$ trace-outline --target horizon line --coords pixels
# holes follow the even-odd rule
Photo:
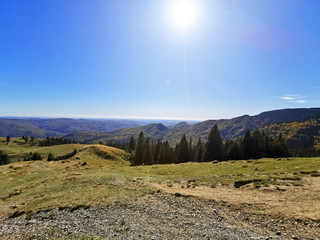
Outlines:
[[[178,117],[157,117],[135,116],[112,115],[99,115],[95,114],[91,115],[87,114],[33,114],[25,113],[14,115],[8,114],[0,115],[0,118],[44,118],[51,119],[58,118],[81,119],[93,119],[128,120],[156,120],[179,121],[195,121],[199,122],[209,120],[218,120],[231,119],[246,115],[251,116],[259,115],[264,112],[275,111],[279,110],[292,109],[305,109],[320,108],[320,107],[316,106],[317,107],[294,108],[268,109],[270,110],[261,111],[257,113],[252,113],[240,114],[236,116],[222,117],[219,118],[215,117],[209,118],[211,117],[205,118],[206,117],[200,118]]]
[[[69,115],[61,114],[38,115],[32,114],[23,114],[21,115],[6,115],[0,116],[0,118],[45,118],[50,119],[59,118],[80,119],[97,119],[124,120],[158,120],[179,121],[199,121],[212,120],[214,119],[206,118],[192,118],[164,117],[152,117],[132,116],[104,115],[93,115],[73,114]]]

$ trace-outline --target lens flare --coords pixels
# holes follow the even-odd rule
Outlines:
[[[196,22],[198,18],[199,12],[199,8],[197,3],[196,0],[174,0],[171,5],[170,8],[170,15],[172,19],[173,24],[179,29],[185,31],[186,31],[192,28]]]

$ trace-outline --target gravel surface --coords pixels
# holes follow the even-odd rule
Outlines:
[[[30,216],[23,216],[15,218],[0,220],[0,239],[114,239],[224,239],[228,240],[239,239],[259,239],[263,240],[280,239],[306,239],[297,237],[289,232],[277,227],[280,223],[276,221],[266,220],[246,214],[241,214],[237,210],[213,201],[206,201],[192,197],[178,196],[161,193],[156,193],[144,197],[132,203],[127,204],[117,203],[105,207],[89,208],[80,208],[72,211],[67,209],[55,209],[45,212],[40,212]],[[296,228],[301,232],[311,227],[307,226],[304,228]]]

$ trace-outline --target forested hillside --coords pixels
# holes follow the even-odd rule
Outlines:
[[[77,132],[88,131],[92,130],[99,131],[112,131],[117,129],[124,128],[135,127],[141,125],[141,123],[137,121],[131,120],[106,120],[78,119],[53,118],[51,119],[0,119],[0,136],[4,137],[8,136],[15,137],[27,136],[42,137],[61,136],[72,133]]]
[[[205,141],[206,140],[210,130],[215,124],[217,124],[222,137],[226,140],[236,138],[243,135],[247,129],[253,130],[265,127],[272,124],[290,123],[291,122],[301,121],[310,118],[320,112],[320,108],[313,108],[309,109],[287,109],[264,112],[255,116],[250,116],[246,115],[232,119],[214,120],[208,120],[193,125],[189,125],[184,123],[180,123],[169,128],[161,124],[151,124],[134,128],[122,129],[110,132],[89,132],[75,133],[65,137],[76,141],[87,142],[128,142],[131,136],[133,136],[137,139],[140,132],[143,131],[145,135],[149,136],[151,141],[162,140],[168,140],[173,145],[179,142],[183,135],[185,134],[188,140],[191,136],[194,140],[200,137]]]
[[[286,139],[288,147],[291,149],[301,149],[314,148],[320,151],[320,118],[318,119],[312,119],[304,121],[279,124],[273,124],[262,129],[267,133],[271,135],[275,135],[281,133],[284,138]]]

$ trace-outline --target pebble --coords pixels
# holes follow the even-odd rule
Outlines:
[[[65,238],[70,239],[92,239],[98,238],[107,239],[126,239],[130,240],[137,239],[221,239],[236,240],[241,239],[264,240],[278,240],[283,239],[280,231],[275,231],[271,234],[272,231],[264,226],[251,225],[245,221],[241,225],[241,218],[244,214],[237,216],[230,214],[229,210],[216,203],[199,199],[182,196],[178,197],[160,192],[154,194],[148,195],[134,202],[126,204],[116,203],[105,207],[87,208],[80,208],[73,211],[66,209],[55,209],[45,212],[40,212],[26,218],[25,216],[10,219],[0,220],[0,239],[35,239],[33,240]],[[292,239],[298,239],[294,235],[292,235]],[[273,224],[270,220],[268,224]],[[275,226],[278,221],[274,221]]]

